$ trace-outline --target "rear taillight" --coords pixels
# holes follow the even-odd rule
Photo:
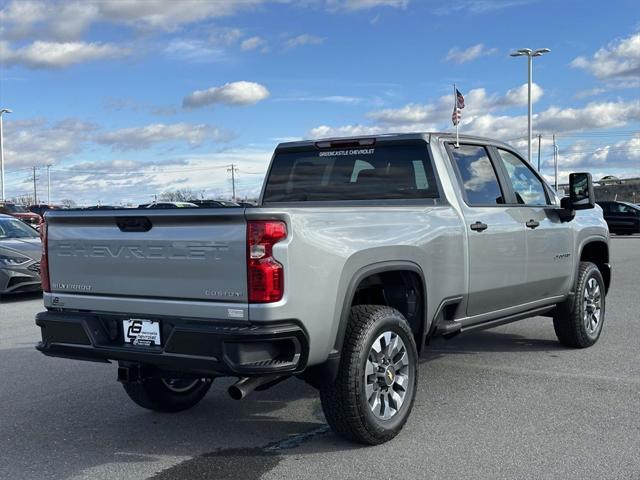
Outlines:
[[[40,271],[42,290],[45,292],[50,292],[50,284],[48,262],[48,232],[47,234],[48,227],[45,221],[41,226],[41,232],[42,254],[40,267]]]
[[[247,228],[247,246],[248,294],[250,303],[263,303],[276,302],[282,299],[284,292],[284,275],[283,266],[273,258],[272,253],[273,245],[287,237],[287,231],[286,224],[281,221],[249,221]]]

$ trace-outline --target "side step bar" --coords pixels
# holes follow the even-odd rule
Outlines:
[[[458,334],[471,331],[487,329],[514,322],[520,320],[544,314],[555,308],[555,305],[547,305],[549,306],[540,307],[515,314],[485,321],[469,325],[462,325],[465,319],[457,320],[449,320],[438,323],[436,333],[447,339],[451,339]]]

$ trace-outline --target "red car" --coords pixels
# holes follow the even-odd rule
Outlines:
[[[38,228],[42,222],[42,217],[35,213],[30,212],[26,207],[18,205],[8,202],[0,202],[0,213],[1,213],[13,216],[21,220],[34,228]]]

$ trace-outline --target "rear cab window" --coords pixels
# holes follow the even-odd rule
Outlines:
[[[266,184],[263,200],[263,204],[285,202],[416,199],[434,199],[440,197],[427,143],[418,143],[395,145],[377,145],[358,148],[345,148],[317,149],[313,147],[304,150],[276,152]]]

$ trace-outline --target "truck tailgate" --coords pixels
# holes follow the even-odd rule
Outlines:
[[[233,303],[247,303],[246,242],[246,225],[243,208],[220,209],[119,210],[107,211],[54,211],[47,216],[50,283],[52,293],[61,293],[192,300]]]

